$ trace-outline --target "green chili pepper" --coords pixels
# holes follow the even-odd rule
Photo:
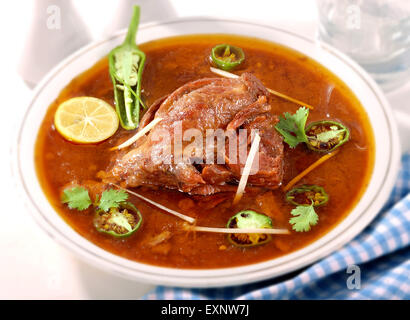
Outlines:
[[[335,121],[326,120],[322,121],[318,121],[311,123],[306,127],[305,132],[308,140],[307,143],[308,147],[312,150],[320,152],[329,152],[334,150],[349,140],[350,136],[350,132],[348,128],[342,124]]]
[[[134,233],[140,227],[142,220],[142,216],[138,209],[134,205],[129,202],[122,202],[118,208],[114,207],[110,208],[107,212],[99,208],[96,211],[94,219],[94,225],[97,231],[119,238],[127,237]]]
[[[329,199],[328,195],[325,191],[323,187],[315,185],[301,185],[303,186],[296,187],[287,192],[285,197],[288,202],[297,206],[302,205],[312,205],[315,207],[321,206],[327,203]]]
[[[267,216],[256,212],[251,210],[247,210],[239,212],[230,218],[227,224],[227,228],[272,228],[272,223],[271,219]],[[243,247],[249,247],[264,244],[271,240],[271,236],[267,234],[229,234],[228,237],[229,242],[236,246]]]
[[[146,58],[144,52],[140,51],[135,42],[136,35],[139,23],[140,11],[139,6],[133,6],[133,14],[124,43],[114,49],[108,54],[109,64],[109,71],[114,89],[114,95],[116,107],[116,111],[119,117],[121,125],[124,129],[131,130],[138,127],[139,121],[140,105],[144,107],[141,97],[141,82],[142,74]]]
[[[221,44],[212,48],[211,55],[211,59],[214,64],[219,68],[223,70],[229,71],[238,66],[244,61],[245,57],[244,51],[240,48],[226,44]]]

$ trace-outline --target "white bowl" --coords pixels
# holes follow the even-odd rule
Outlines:
[[[105,270],[127,278],[150,283],[186,287],[216,287],[243,284],[278,276],[308,265],[326,256],[348,242],[372,221],[384,204],[392,189],[399,166],[400,148],[396,125],[393,119],[391,110],[384,96],[376,84],[357,64],[335,49],[325,44],[277,28],[246,22],[208,18],[191,18],[141,25],[137,38],[139,43],[170,36],[187,34],[210,33],[238,34],[266,39],[290,47],[312,58],[334,73],[349,86],[365,108],[374,131],[376,149],[375,154],[375,166],[368,186],[361,199],[347,217],[337,226],[321,238],[300,250],[272,260],[241,267],[200,270],[167,268],[138,263],[112,254],[98,247],[74,231],[55,211],[46,198],[37,178],[34,162],[34,147],[39,128],[49,106],[71,79],[89,68],[123,40],[125,32],[121,32],[105,40],[91,44],[73,54],[52,70],[37,88],[20,127],[15,155],[15,168],[29,206],[35,219],[48,234],[87,262]]]

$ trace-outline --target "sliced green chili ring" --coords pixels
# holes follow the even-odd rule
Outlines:
[[[230,218],[227,224],[227,228],[239,228],[243,229],[254,228],[272,228],[272,220],[268,216],[256,212],[251,210],[247,210],[239,212]],[[265,234],[229,234],[228,237],[229,242],[236,246],[243,247],[250,247],[267,243],[271,240],[271,235]]]
[[[305,132],[308,140],[307,143],[308,148],[314,151],[321,152],[330,152],[334,150],[342,145],[349,140],[350,136],[350,132],[348,128],[342,124],[335,121],[325,120],[323,121],[318,121],[311,123],[306,127]]]
[[[146,57],[144,53],[137,46],[135,42],[137,30],[139,24],[140,10],[139,6],[133,6],[133,14],[125,40],[121,45],[113,49],[108,55],[109,67],[109,73],[113,84],[116,109],[122,127],[127,130],[131,130],[138,127],[140,115],[140,106],[144,107],[141,97],[141,79]]]
[[[241,64],[245,60],[245,56],[244,52],[241,48],[227,44],[221,44],[212,48],[211,55],[211,59],[214,64],[219,68],[223,70],[228,71],[233,69]]]
[[[292,204],[297,206],[302,205],[312,205],[316,207],[324,205],[328,202],[329,198],[328,194],[325,191],[323,187],[316,185],[301,185],[303,186],[296,187],[287,192],[285,197],[288,202]]]
[[[96,213],[94,219],[94,225],[98,232],[104,233],[117,238],[122,238],[127,237],[131,235],[138,230],[141,225],[142,221],[142,216],[138,209],[130,202],[124,202],[117,208],[112,208],[107,212],[101,209],[97,208]]]

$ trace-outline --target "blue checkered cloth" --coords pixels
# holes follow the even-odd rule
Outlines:
[[[402,165],[397,182],[388,201],[376,219],[356,238],[341,249],[302,271],[287,276],[253,284],[242,286],[213,289],[189,289],[164,287],[160,286],[143,298],[148,299],[291,299],[410,299],[410,248],[409,244],[410,232],[410,153],[402,156]],[[359,267],[353,270],[349,270],[354,265]]]

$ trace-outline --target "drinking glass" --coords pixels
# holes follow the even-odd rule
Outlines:
[[[387,91],[398,87],[405,83],[410,77],[410,1],[406,0],[317,0],[319,16],[319,37],[350,56],[372,75],[375,80]]]

